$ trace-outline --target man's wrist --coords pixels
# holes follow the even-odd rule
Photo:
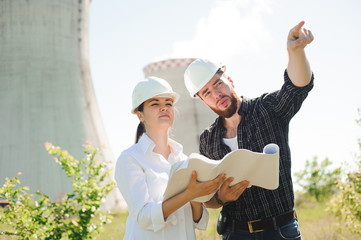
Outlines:
[[[218,192],[219,191],[217,191],[214,196],[217,203],[223,206],[225,204],[220,198],[219,200]]]

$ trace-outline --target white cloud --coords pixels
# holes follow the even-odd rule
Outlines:
[[[215,3],[208,16],[199,20],[196,27],[196,31],[191,40],[185,41],[179,41],[173,44],[173,52],[171,57],[176,58],[201,57],[217,59],[224,61],[229,61],[234,57],[240,54],[259,52],[263,44],[271,39],[271,34],[264,26],[263,16],[272,12],[269,6],[270,1],[264,0],[250,1],[252,0],[218,0]]]

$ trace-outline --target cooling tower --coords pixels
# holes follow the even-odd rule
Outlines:
[[[23,185],[29,186],[32,192],[40,190],[54,199],[63,193],[71,191],[72,187],[64,172],[47,153],[44,147],[46,140],[67,150],[77,159],[83,158],[83,144],[89,140],[94,147],[104,145],[106,148],[100,158],[105,161],[114,161],[101,120],[94,92],[89,68],[88,49],[88,21],[90,0],[1,0],[0,5],[0,157],[0,185],[6,177],[14,177],[18,172],[22,172],[21,180]],[[109,206],[122,204],[120,193],[115,191],[105,204]]]
[[[145,77],[154,76],[162,78],[168,81],[171,85],[174,91],[180,94],[181,96],[175,107],[176,108],[175,121],[170,133],[171,138],[182,144],[184,148],[184,153],[188,155],[194,152],[199,152],[199,137],[206,127],[213,123],[216,118],[216,114],[206,106],[205,106],[201,100],[191,98],[184,84],[184,73],[188,65],[196,59],[171,59],[152,63],[146,66],[143,70],[145,74]]]

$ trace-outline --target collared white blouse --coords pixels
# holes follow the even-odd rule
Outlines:
[[[170,215],[164,221],[162,209],[163,194],[168,182],[168,176],[172,163],[187,159],[183,152],[183,146],[169,138],[171,150],[168,161],[161,155],[153,152],[155,145],[151,139],[144,133],[139,142],[122,152],[117,161],[115,171],[115,177],[118,187],[128,206],[129,215],[126,224],[126,231],[124,239],[170,239],[174,240],[179,239],[183,240],[188,239],[196,239],[194,228],[202,229],[206,229],[209,216],[205,207],[203,207],[203,213],[199,223],[193,221],[191,206],[189,202]]]

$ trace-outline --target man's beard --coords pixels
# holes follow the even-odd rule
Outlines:
[[[238,98],[237,97],[235,94],[236,93],[232,91],[231,96],[227,96],[230,98],[231,102],[227,109],[223,110],[215,109],[217,108],[210,107],[216,114],[223,118],[229,118],[233,116],[236,113],[237,109]],[[221,99],[224,97],[227,97],[225,94]]]

